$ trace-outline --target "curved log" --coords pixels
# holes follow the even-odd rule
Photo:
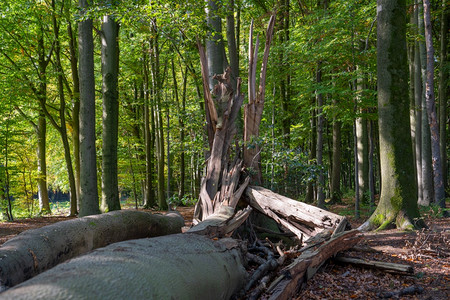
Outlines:
[[[132,239],[164,235],[181,232],[181,228],[184,224],[182,217],[174,213],[167,214],[166,216],[153,214],[141,211],[123,210],[60,222],[32,230],[28,230],[9,240],[0,247],[0,290],[16,285],[66,260],[80,255],[97,248],[121,241]]]
[[[117,243],[95,250],[90,253],[61,264],[1,294],[2,299],[106,299],[229,299],[244,284],[246,275],[241,254],[241,249],[236,241],[231,239],[224,239],[217,241],[195,234],[178,234],[161,237],[134,240]]]

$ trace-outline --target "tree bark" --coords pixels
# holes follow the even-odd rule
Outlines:
[[[69,43],[70,59],[72,78],[73,83],[72,98],[72,124],[73,130],[72,134],[73,152],[73,157],[75,169],[75,186],[76,196],[77,202],[71,202],[70,207],[70,215],[73,216],[78,214],[78,208],[80,193],[80,156],[79,125],[80,97],[79,85],[78,62],[78,58],[76,52],[76,34],[73,33],[71,21],[68,26]]]
[[[427,60],[426,46],[423,41],[419,41],[419,50],[421,70],[421,78],[422,82],[421,95],[421,126],[421,135],[422,139],[421,146],[422,146],[421,153],[422,163],[421,161],[422,173],[422,195],[421,202],[418,204],[425,206],[429,206],[433,201],[434,188],[433,187],[433,177],[432,162],[431,143],[430,128],[428,120],[426,100],[426,96],[425,94],[426,88],[427,66]],[[418,3],[418,30],[420,35],[424,35],[423,3]]]
[[[422,163],[422,114],[421,110],[422,92],[421,67],[420,50],[419,41],[415,41],[414,50],[414,83],[415,115],[415,157],[417,174],[418,194],[418,202],[421,203],[423,202],[423,183],[422,178],[423,174]],[[418,26],[418,4],[416,4],[414,10],[414,25]]]
[[[228,299],[241,288],[246,278],[246,272],[243,266],[242,250],[234,240],[227,239],[216,241],[203,236],[188,234],[181,234],[155,238],[134,240],[114,244],[61,264],[50,270],[17,287],[2,293],[3,299],[35,298],[37,294],[44,299],[67,299],[68,291],[72,297],[79,299],[101,298],[106,299]]]
[[[441,40],[440,47],[440,65],[439,70],[440,74],[439,79],[439,109],[440,143],[440,148],[442,165],[442,169],[444,186],[445,191],[448,187],[448,178],[447,151],[446,153],[447,145],[447,113],[448,109],[447,106],[449,86],[448,80],[449,78],[449,70],[445,66],[449,64],[447,49],[448,45],[448,29],[449,31],[448,23],[450,18],[450,14],[448,10],[448,5],[446,0],[442,0],[442,6],[440,36]]]
[[[80,84],[80,200],[80,216],[85,216],[100,213],[99,204],[97,182],[96,149],[95,142],[95,91],[94,60],[93,53],[94,49],[92,29],[93,31],[92,19],[87,19],[79,22],[79,62]],[[88,7],[88,0],[79,0],[79,5],[83,14]]]
[[[334,116],[333,125],[333,134],[332,138],[333,144],[332,154],[333,158],[332,159],[331,182],[331,203],[340,203],[342,195],[340,187],[341,182],[340,178],[341,174],[341,128],[342,124],[337,118],[337,116]],[[334,105],[337,106],[336,100],[334,100]]]
[[[101,49],[102,57],[102,81],[103,106],[102,123],[103,127],[102,136],[102,201],[101,208],[103,212],[121,209],[118,188],[118,160],[117,156],[118,148],[119,98],[118,86],[119,64],[119,45],[118,41],[119,25],[116,21],[113,16],[103,16],[101,37],[102,45]]]
[[[440,152],[440,145],[439,126],[437,118],[434,91],[434,49],[432,41],[431,10],[430,1],[428,0],[423,0],[424,10],[425,36],[427,55],[427,65],[426,88],[425,92],[426,96],[426,109],[428,117],[431,134],[431,143],[432,161],[433,173],[434,195],[434,203],[438,205],[442,208],[445,208],[445,194],[442,170],[442,162]]]
[[[323,167],[323,129],[324,125],[323,106],[323,94],[320,92],[316,92],[318,112],[317,110],[317,141],[316,152],[317,164],[319,168],[319,172],[317,184],[317,206],[321,208],[325,208],[325,196],[324,192],[325,182]],[[316,79],[316,83],[321,85],[322,79],[322,64],[320,61],[317,66]]]
[[[157,236],[181,232],[184,221],[178,214],[172,213],[165,216],[130,210],[126,210],[91,216],[60,222],[33,230],[27,231],[5,242],[0,248],[0,289],[6,287],[12,287],[69,259],[86,253],[94,249],[125,240]]]
[[[407,57],[406,48],[406,6],[404,0],[377,0],[377,7],[378,11],[377,52],[378,97],[380,152],[382,179],[382,186],[379,204],[369,220],[359,228],[364,229],[378,228],[383,229],[393,223],[399,228],[408,229],[421,226],[421,222],[416,221],[419,215],[413,165],[412,145],[410,131],[409,110]]]

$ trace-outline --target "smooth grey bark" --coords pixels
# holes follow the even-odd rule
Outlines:
[[[431,150],[431,141],[430,128],[428,120],[425,90],[426,92],[427,60],[426,46],[423,41],[419,41],[419,52],[421,68],[422,91],[421,98],[421,131],[422,143],[421,156],[422,160],[421,164],[422,170],[422,197],[419,204],[425,206],[429,206],[433,201],[434,190],[433,183],[432,155]],[[424,32],[423,3],[418,3],[418,33],[423,36]]]
[[[341,202],[342,194],[340,189],[341,177],[341,129],[342,123],[339,121],[337,116],[333,116],[333,123],[332,128],[333,132],[332,137],[332,157],[331,180],[331,185],[330,189],[331,197],[331,203],[337,203]],[[338,105],[337,100],[333,98],[333,104],[336,108]]]
[[[79,110],[80,112],[79,85],[78,60],[76,47],[77,47],[76,35],[73,31],[72,27],[72,23],[69,21],[67,29],[69,37],[69,48],[71,69],[73,86],[72,93],[72,129],[73,157],[75,169],[75,186],[77,203],[71,202],[70,211],[71,216],[78,214],[78,210],[80,190],[80,154],[79,147],[80,149],[79,132]]]
[[[79,65],[80,87],[80,119],[79,117],[80,133],[79,137],[80,143],[80,209],[79,216],[85,216],[100,213],[99,204],[97,182],[97,176],[95,136],[95,87],[93,45],[93,24],[92,19],[87,19],[82,21],[78,24],[79,44]],[[89,0],[79,0],[79,5],[83,13],[88,6]]]
[[[434,48],[432,38],[431,11],[430,1],[428,0],[424,0],[423,3],[424,7],[425,39],[426,43],[427,63],[426,85],[425,89],[426,101],[426,108],[429,124],[431,135],[431,144],[432,160],[433,174],[434,196],[434,203],[438,205],[442,208],[445,208],[445,194],[442,170],[442,162],[440,152],[440,145],[439,126],[437,118],[434,89]]]
[[[172,212],[166,215],[152,214],[147,212],[128,210],[124,210],[63,221],[36,229],[26,231],[7,241],[0,248],[0,291],[7,287],[12,287],[69,259],[86,253],[94,249],[125,240],[150,237],[176,233],[180,233],[185,220],[178,214]],[[2,300],[4,294],[0,294]]]
[[[234,91],[237,87],[237,79],[239,76],[239,54],[237,49],[235,28],[234,11],[234,7],[235,5],[234,0],[230,0],[228,4],[228,14],[226,18],[226,33],[228,48],[228,54],[230,63],[231,71],[232,69],[231,76],[231,83]]]
[[[440,73],[439,80],[439,109],[440,141],[440,147],[442,166],[444,189],[448,189],[448,174],[447,155],[446,151],[447,145],[447,112],[449,84],[448,80],[449,78],[449,69],[444,67],[449,64],[447,51],[448,43],[448,32],[449,28],[448,23],[450,18],[450,14],[446,0],[442,0],[442,6],[440,36],[441,40],[440,47],[440,65],[439,69]]]
[[[417,202],[417,194],[413,164],[412,144],[410,130],[408,84],[408,75],[406,41],[406,5],[405,0],[377,0],[377,60],[379,129],[380,151],[380,160],[382,176],[382,184],[379,204],[369,220],[359,228],[365,230],[375,228],[384,229],[393,223],[399,228],[410,229],[421,226]]]
[[[64,300],[70,297],[78,299],[228,299],[241,288],[246,279],[246,272],[244,266],[243,251],[235,240],[223,239],[216,241],[208,237],[192,234],[178,234],[146,239],[139,239],[116,243],[100,249],[95,250],[86,255],[73,259],[54,268],[20,285],[1,294],[2,299],[59,299]]]
[[[317,104],[317,139],[316,152],[317,164],[319,168],[319,174],[317,184],[317,199],[316,199],[318,207],[322,208],[325,207],[325,196],[324,192],[325,182],[323,167],[323,129],[324,125],[323,106],[323,94],[319,92],[316,92]],[[322,79],[322,64],[320,61],[317,66],[316,77],[316,83],[321,85]]]
[[[317,130],[316,126],[317,120],[316,115],[316,111],[315,109],[311,109],[310,126],[310,147],[309,160],[313,162],[316,158],[316,147],[317,143],[316,142]],[[307,203],[311,203],[314,201],[315,197],[315,188],[316,182],[311,180],[312,181],[309,181],[307,185],[307,189],[305,197],[305,202]],[[315,98],[311,98],[311,106],[314,107],[315,105]]]
[[[206,52],[208,67],[209,89],[212,90],[216,84],[216,80],[212,79],[214,75],[222,74],[225,70],[224,61],[224,52],[225,54],[222,32],[222,22],[220,16],[218,16],[219,2],[216,0],[206,0],[207,2],[206,8],[207,18],[207,24],[209,28],[208,35],[206,41]]]
[[[415,103],[414,107],[415,113],[415,157],[417,174],[418,194],[418,202],[422,204],[423,194],[423,185],[422,178],[423,174],[422,163],[422,111],[421,107],[422,95],[422,79],[421,67],[420,50],[419,41],[415,41],[414,46],[414,95]],[[418,24],[418,5],[414,5],[414,24],[417,28]]]
[[[117,210],[121,209],[118,188],[118,143],[119,95],[118,86],[119,64],[119,48],[118,35],[120,26],[112,16],[103,16],[101,38],[102,45],[101,49],[102,65],[102,81],[103,106],[102,123],[103,128],[102,135],[102,200],[101,209],[103,212]]]

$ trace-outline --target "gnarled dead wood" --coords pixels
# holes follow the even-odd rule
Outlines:
[[[356,235],[360,232],[356,230],[351,230],[337,235],[316,249],[311,249],[304,252],[282,271],[282,275],[277,278],[268,290],[271,294],[269,299],[275,299],[279,300],[284,299],[292,299],[300,288],[303,282],[312,277],[324,262],[339,252],[346,250],[358,243],[361,237]]]
[[[391,263],[387,262],[370,260],[367,260],[356,258],[341,256],[336,256],[333,260],[340,263],[356,265],[362,267],[371,268],[381,270],[385,272],[392,273],[409,274],[413,274],[414,272],[413,266],[404,264]]]
[[[325,229],[333,229],[346,219],[345,217],[326,211],[311,205],[288,198],[261,187],[255,186],[249,186],[246,190],[245,194],[249,203],[253,208],[270,217],[297,235],[299,239],[306,239],[317,234]],[[345,227],[338,229],[342,231]]]

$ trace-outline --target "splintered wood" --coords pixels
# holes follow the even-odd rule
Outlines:
[[[288,198],[261,187],[253,186],[249,186],[246,190],[245,194],[248,199],[250,206],[256,210],[268,216],[297,235],[300,240],[305,240],[321,232],[326,229],[333,229],[340,224],[345,225],[339,230],[344,232],[346,221],[345,217],[326,211],[311,205]]]

